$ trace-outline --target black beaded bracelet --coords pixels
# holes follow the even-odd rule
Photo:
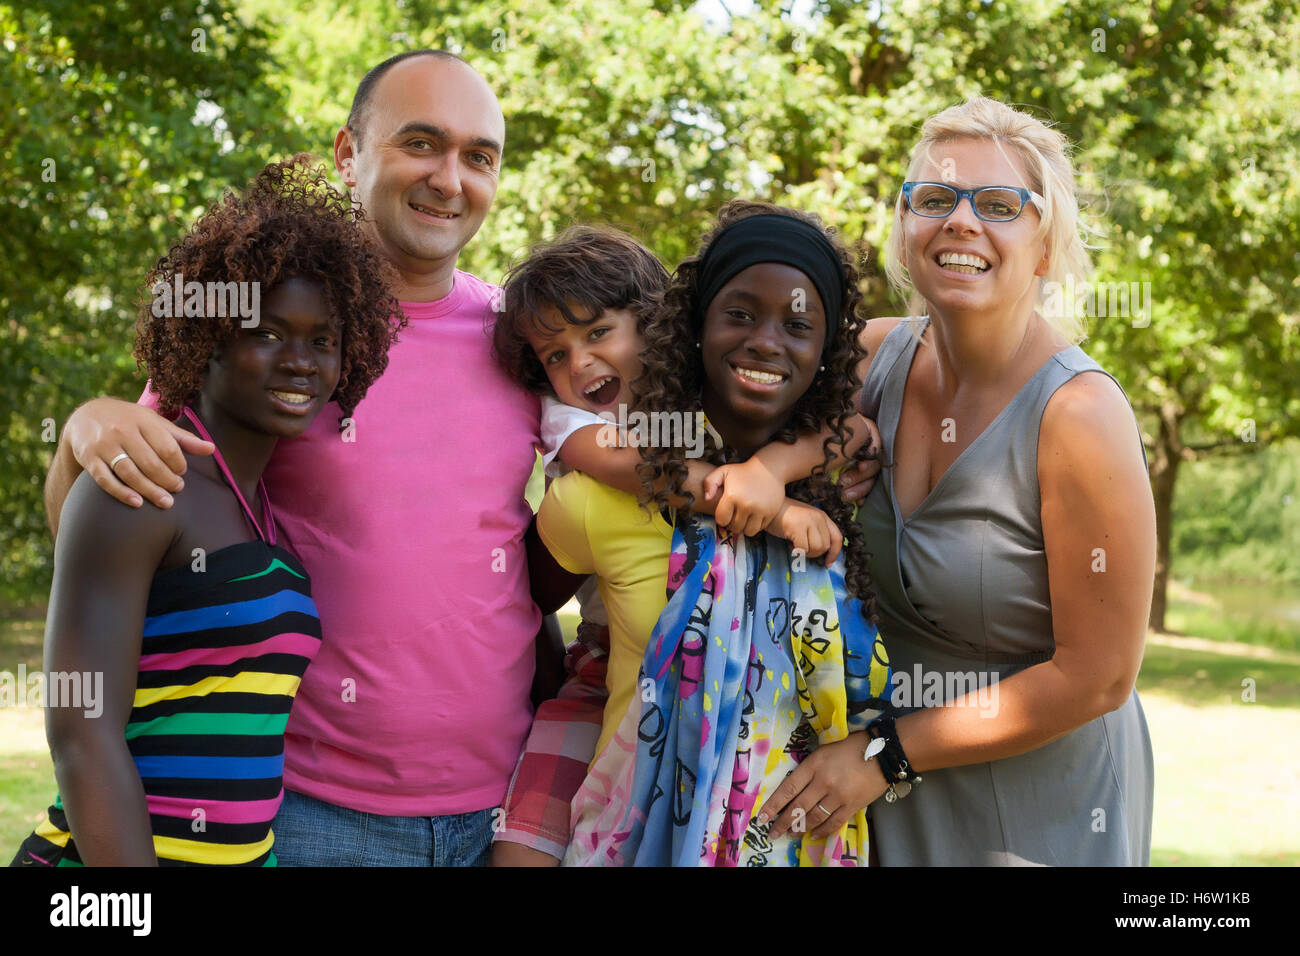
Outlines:
[[[914,786],[923,782],[922,776],[913,770],[899,742],[895,725],[895,718],[891,712],[884,712],[867,725],[867,734],[874,739],[881,739],[885,745],[878,755],[882,771],[889,785],[889,789],[884,796],[887,803],[892,803],[908,795]]]

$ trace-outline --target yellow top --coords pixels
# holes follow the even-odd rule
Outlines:
[[[609,693],[595,756],[599,755],[612,737],[635,692],[638,673],[652,629],[667,602],[666,586],[673,528],[656,512],[651,514],[637,504],[636,498],[574,471],[551,483],[536,518],[539,536],[560,565],[573,574],[596,574],[599,591],[609,615],[610,647],[606,684]]]

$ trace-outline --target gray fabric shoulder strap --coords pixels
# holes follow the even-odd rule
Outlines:
[[[887,335],[878,347],[863,387],[859,409],[863,416],[877,422],[886,383],[899,360],[905,357],[909,362],[917,343],[913,336],[919,337],[928,321],[923,317],[902,319]]]

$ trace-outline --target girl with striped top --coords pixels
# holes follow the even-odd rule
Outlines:
[[[272,822],[282,801],[283,732],[299,681],[320,644],[321,629],[306,572],[294,552],[277,539],[274,514],[260,477],[279,439],[300,436],[329,402],[337,402],[341,427],[385,365],[402,316],[388,290],[389,268],[360,229],[361,212],[329,185],[326,173],[302,156],[266,167],[242,197],[228,193],[156,266],[147,280],[135,351],[163,407],[181,411],[172,428],[186,450],[185,484],[169,509],[125,507],[98,487],[135,468],[148,475],[160,464],[141,448],[124,447],[105,472],[80,475],[60,514],[45,643],[49,687],[98,689],[98,702],[52,693],[45,722],[60,795],[15,857],[12,865],[274,865]]]

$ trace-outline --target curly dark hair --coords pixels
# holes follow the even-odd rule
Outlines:
[[[503,283],[503,302],[493,330],[494,355],[509,375],[536,394],[552,394],[550,382],[527,337],[529,332],[554,333],[562,330],[542,319],[544,309],[557,309],[565,323],[583,326],[593,324],[606,309],[629,309],[637,319],[637,332],[641,334],[658,304],[670,275],[655,255],[629,234],[605,225],[574,225],[552,241],[535,244],[524,261],[511,268]],[[581,319],[574,309],[587,313]]]
[[[862,297],[858,267],[842,242],[816,215],[759,201],[731,200],[719,210],[714,228],[704,237],[696,254],[683,260],[675,270],[661,305],[644,331],[643,373],[632,385],[636,407],[642,411],[701,411],[705,374],[698,344],[701,333],[697,316],[703,315],[708,303],[698,301],[699,262],[719,233],[735,222],[759,214],[777,214],[799,219],[822,229],[838,254],[843,268],[844,290],[842,313],[834,339],[827,344],[823,360],[825,367],[771,438],[792,444],[802,435],[830,429],[836,437],[825,440],[825,458],[809,478],[790,486],[788,495],[819,507],[836,522],[843,534],[846,559],[846,582],[849,592],[861,600],[865,617],[876,622],[876,609],[863,533],[854,519],[854,508],[843,501],[828,472],[834,442],[844,443],[849,439],[848,419],[853,415],[862,384],[857,369],[865,354],[859,340],[866,321],[857,313]],[[642,446],[639,473],[643,488],[640,503],[664,509],[673,495],[686,498],[688,510],[693,497],[682,488],[687,474],[684,448]],[[716,463],[736,460],[734,449],[719,448],[709,439],[706,454]],[[864,447],[854,456],[859,459],[875,458],[875,451]]]
[[[159,282],[170,286],[179,275],[187,283],[258,283],[268,293],[283,280],[300,277],[320,287],[333,317],[341,321],[342,357],[340,380],[333,395],[346,419],[387,366],[388,350],[407,320],[389,289],[394,270],[360,226],[365,214],[331,184],[325,166],[315,166],[309,154],[297,154],[292,159],[267,165],[251,182],[242,196],[229,191],[153,267],[142,290],[135,348],[137,367],[145,369],[164,409],[179,410],[200,392],[213,353],[236,336],[240,327],[240,316],[218,314],[230,311],[220,295],[207,303],[204,316],[186,316],[177,302],[162,317],[154,314],[152,291]]]

